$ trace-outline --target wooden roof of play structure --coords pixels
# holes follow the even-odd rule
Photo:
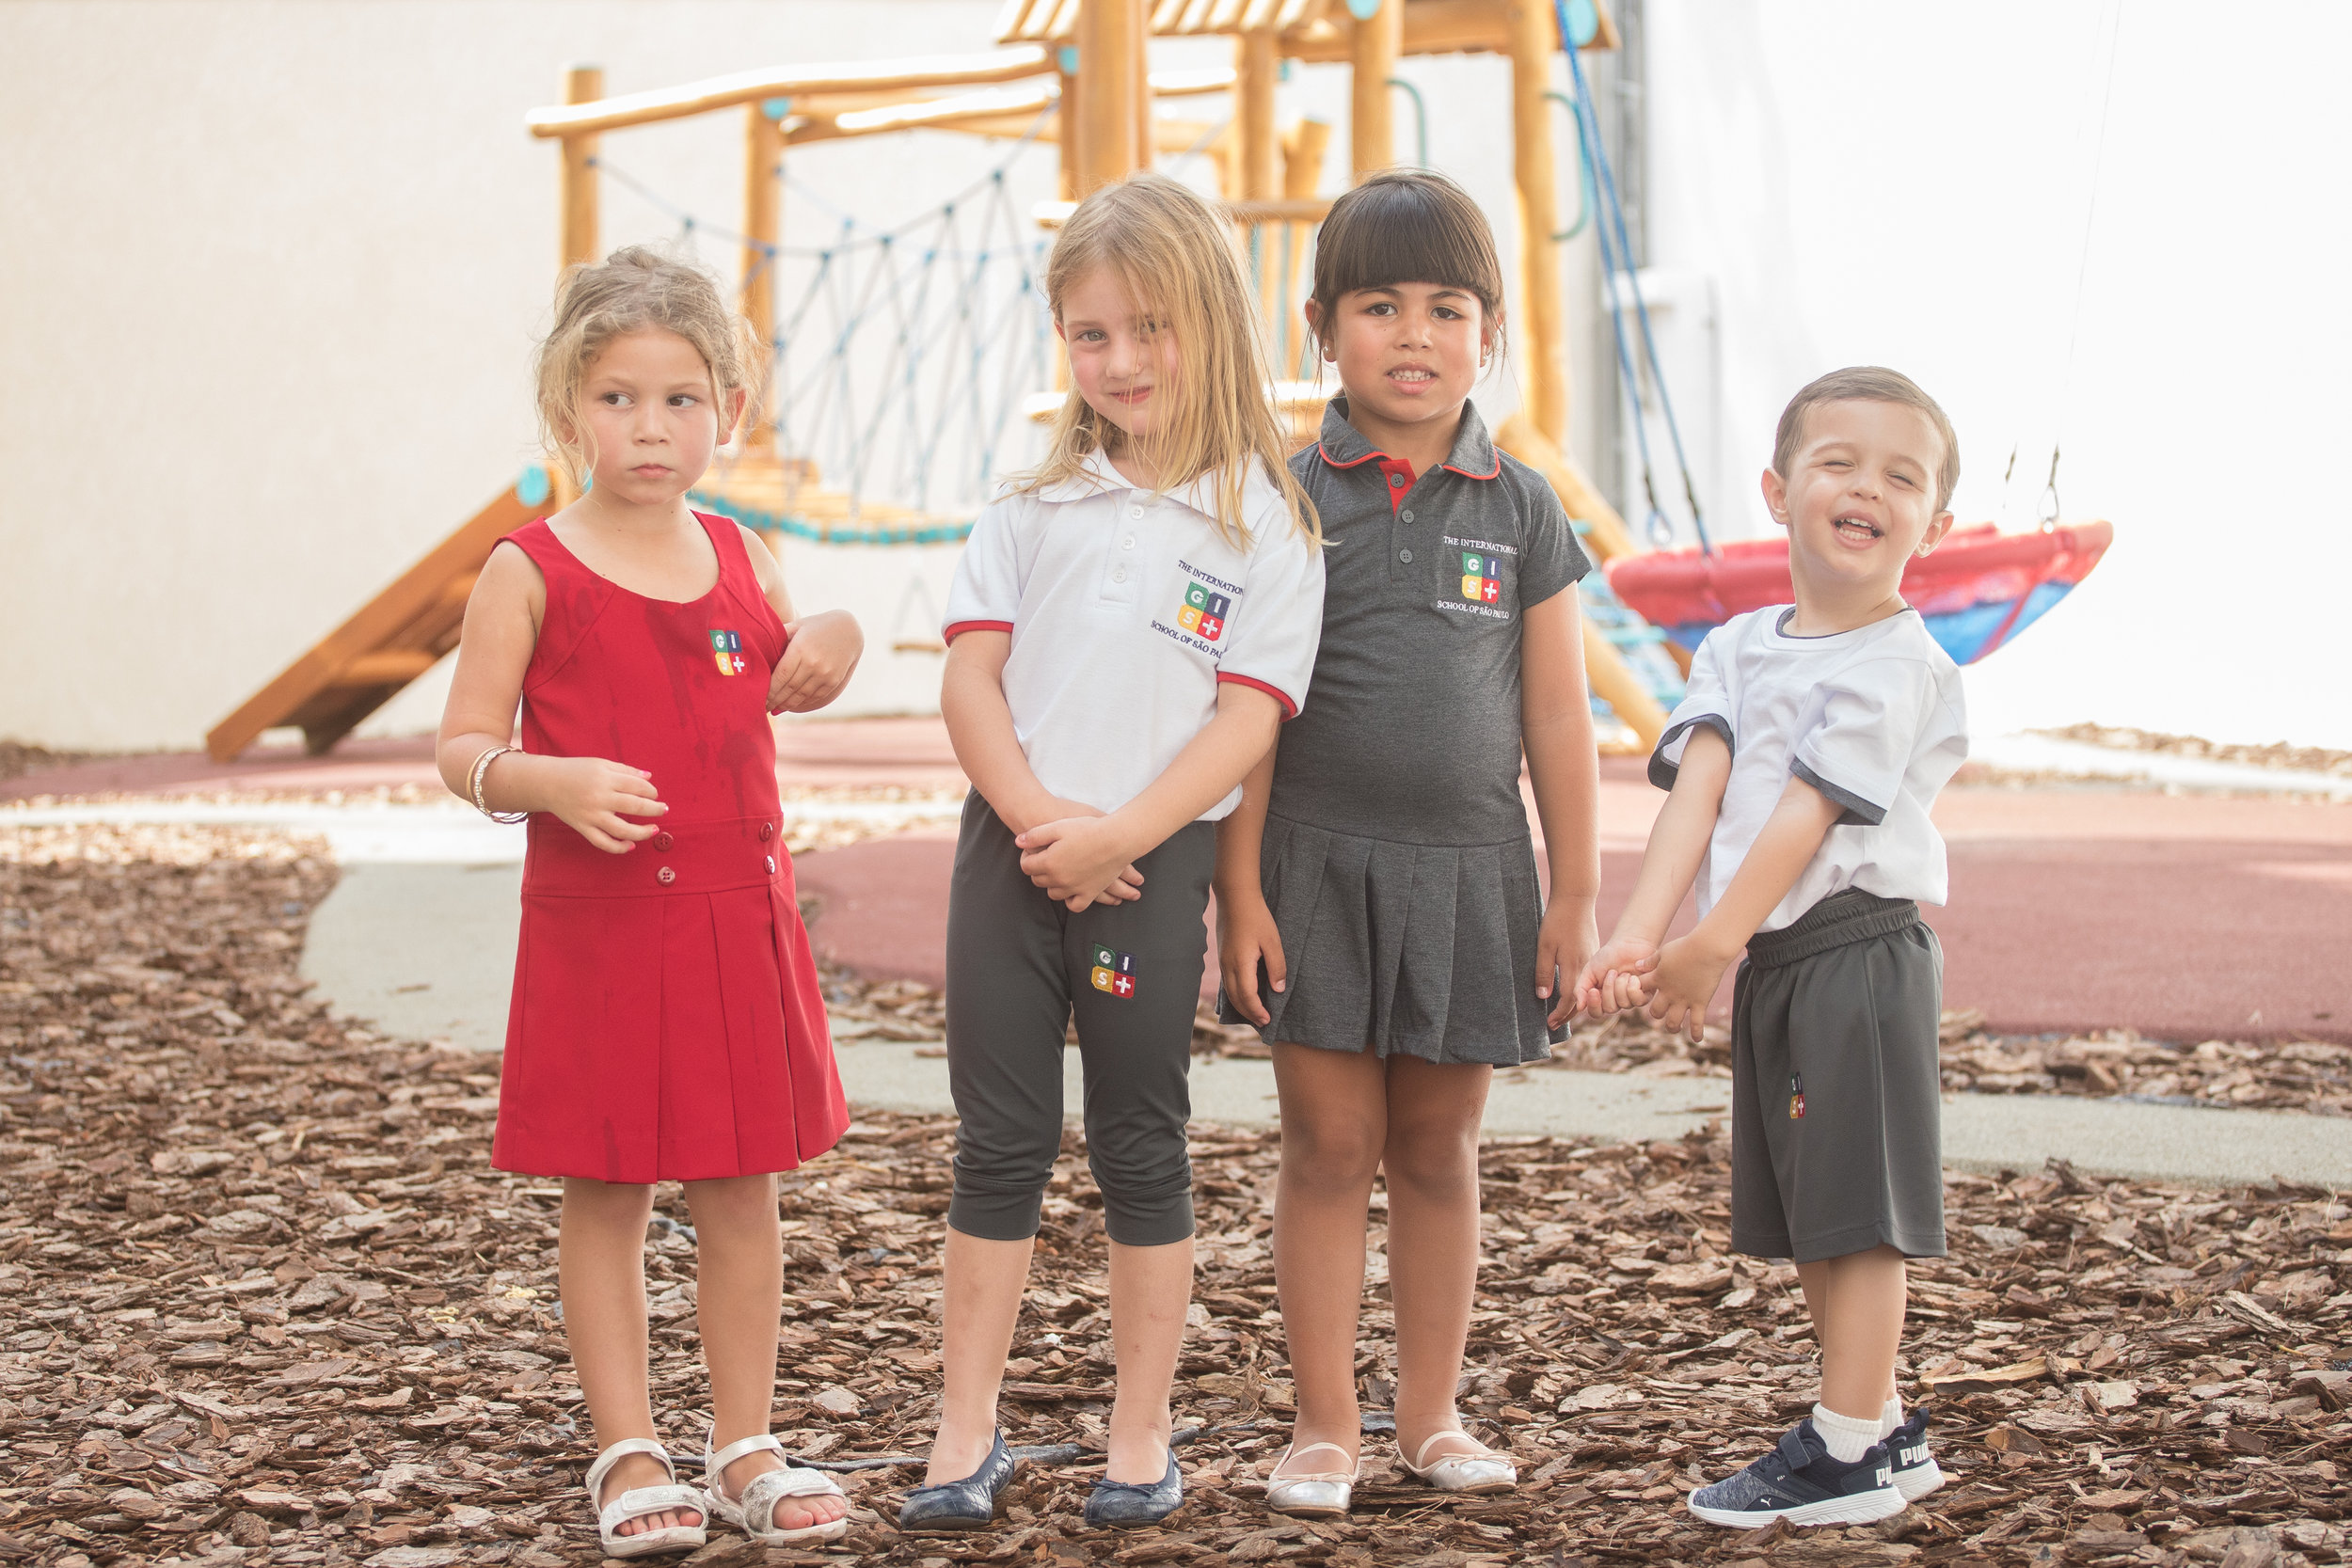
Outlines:
[[[1250,240],[1269,325],[1295,333],[1311,229],[1328,206],[1316,188],[1330,128],[1310,120],[1284,132],[1276,125],[1276,87],[1283,59],[1346,62],[1354,68],[1348,136],[1355,177],[1396,162],[1391,85],[1400,55],[1488,50],[1511,61],[1509,103],[1521,218],[1516,357],[1523,374],[1521,408],[1497,430],[1498,441],[1549,478],[1604,560],[1633,548],[1621,520],[1563,451],[1567,390],[1549,84],[1562,38],[1554,6],[1538,0],[1009,0],[996,30],[1001,48],[979,54],[749,71],[676,87],[606,97],[601,70],[579,66],[566,74],[564,102],[529,114],[529,134],[560,144],[559,265],[601,257],[599,147],[607,134],[657,122],[738,109],[744,135],[741,308],[759,330],[773,335],[785,157],[793,147],[918,128],[1047,141],[1059,147],[1061,197],[1073,200],[1168,152],[1204,148],[1214,157],[1231,217]],[[567,475],[506,491],[214,729],[207,745],[216,758],[234,756],[272,726],[299,725],[311,751],[325,751],[453,647],[473,578],[502,534],[573,498]],[[759,424],[699,499],[759,525],[835,542],[882,544],[961,537],[963,518],[887,507],[825,485],[810,460],[776,451],[773,428]],[[1595,689],[1645,742],[1662,728],[1664,711],[1605,635],[1587,622],[1586,656]],[[1235,60],[1230,71],[1151,71],[1150,39],[1232,35]],[[1232,112],[1224,127],[1156,116],[1155,101],[1230,93]],[[1613,48],[1617,38],[1605,6],[1592,5],[1585,48]]]

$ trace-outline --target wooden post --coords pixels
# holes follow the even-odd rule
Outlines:
[[[767,372],[773,354],[776,251],[781,240],[780,164],[785,146],[781,118],[771,118],[763,102],[746,103],[746,150],[741,301],[740,308],[759,345],[755,386],[766,390]],[[773,430],[761,401],[746,411],[748,427],[740,437],[743,451],[762,454],[773,451]]]
[[[1309,118],[1301,119],[1283,140],[1284,166],[1282,198],[1291,200],[1313,199],[1333,130],[1329,121]],[[1303,316],[1304,293],[1298,286],[1297,274],[1307,263],[1310,226],[1294,222],[1283,226],[1294,273],[1286,281],[1280,327],[1276,335],[1282,360],[1277,367],[1277,375],[1286,378],[1297,374],[1307,330]]]
[[[1058,74],[1059,92],[1057,111],[1058,198],[1069,202],[1078,199],[1083,139],[1082,85],[1079,74],[1065,70]],[[1075,55],[1074,46],[1064,46],[1062,53],[1065,58]]]
[[[1143,43],[1138,0],[1081,0],[1075,33],[1078,50],[1080,139],[1076,197],[1082,198],[1096,188],[1124,177],[1140,165],[1136,101],[1142,85],[1140,64]]]
[[[1153,133],[1154,103],[1149,77],[1150,0],[1128,0],[1127,26],[1135,41],[1129,56],[1134,126],[1133,168],[1151,168],[1156,156],[1156,142]]]
[[[598,150],[600,138],[595,134],[566,135],[562,142],[562,166],[560,191],[561,229],[560,268],[596,260],[599,244],[598,178],[591,163]],[[601,67],[583,65],[570,67],[565,74],[564,102],[571,104],[593,102],[603,97],[603,72]]]
[[[1402,50],[1404,0],[1379,0],[1378,8],[1371,18],[1354,23],[1351,37],[1351,160],[1355,180],[1395,164],[1391,87],[1388,84],[1395,75]]]
[[[1240,198],[1260,201],[1279,196],[1277,166],[1279,148],[1276,122],[1277,87],[1279,70],[1274,32],[1263,29],[1245,32],[1236,39],[1235,127],[1240,150]]]
[[[1565,445],[1568,407],[1561,265],[1553,234],[1558,229],[1555,160],[1546,94],[1550,85],[1550,59],[1557,41],[1553,11],[1547,0],[1507,0],[1511,28],[1512,114],[1521,272],[1519,311],[1516,333],[1526,368],[1523,402],[1534,427],[1557,445]]]

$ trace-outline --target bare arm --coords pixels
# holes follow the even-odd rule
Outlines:
[[[512,743],[515,719],[545,608],[545,579],[526,554],[512,544],[500,544],[485,564],[469,599],[454,674],[437,744],[437,764],[447,787],[469,800],[472,768],[485,752]],[[656,816],[667,811],[646,771],[607,759],[537,756],[516,752],[497,758],[483,776],[483,800],[492,810],[543,812],[554,814],[602,850],[622,854],[657,830],[621,816]]]
[[[1608,942],[1588,962],[1578,983],[1580,1007],[1609,1011],[1630,1005],[1642,994],[1637,976],[1647,972],[1677,910],[1693,882],[1714,830],[1732,760],[1730,748],[1714,729],[1700,725],[1690,734],[1672,791],[1653,826],[1634,890]]]
[[[1724,973],[1804,871],[1844,809],[1801,779],[1791,777],[1774,809],[1715,906],[1689,936],[1665,944],[1659,952],[1649,1008],[1652,1017],[1698,1037],[1704,1015]]]
[[[1159,776],[1138,795],[1107,816],[1048,823],[1020,834],[1024,870],[1057,897],[1067,899],[1091,894],[1122,865],[1140,858],[1228,795],[1268,753],[1279,731],[1281,708],[1274,697],[1250,686],[1227,682],[1219,687],[1216,713]]]
[[[772,713],[813,711],[833,703],[849,681],[863,656],[863,630],[850,611],[839,610],[819,612],[804,618],[796,618],[780,565],[757,532],[739,525],[750,563],[764,594],[785,626],[787,642],[771,676],[768,709]]]
[[[1272,914],[1263,897],[1260,871],[1263,832],[1279,739],[1243,782],[1243,796],[1235,810],[1218,823],[1216,881],[1220,974],[1226,996],[1244,1016],[1262,1025],[1271,1021],[1259,994],[1258,967],[1263,961],[1271,989],[1280,992],[1286,986],[1286,961]]]
[[[1522,742],[1546,845],[1550,892],[1539,937],[1535,979],[1538,998],[1552,999],[1547,1022],[1557,1027],[1576,1006],[1575,986],[1560,984],[1564,974],[1572,983],[1598,945],[1595,911],[1600,880],[1597,837],[1597,763],[1583,660],[1578,599],[1572,586],[1526,610],[1522,619]]]
[[[947,652],[941,699],[943,715],[959,765],[1001,820],[1016,833],[1074,813],[1038,782],[1021,747],[1002,689],[1002,673],[1010,652],[1010,633],[993,630],[967,630],[955,638]]]

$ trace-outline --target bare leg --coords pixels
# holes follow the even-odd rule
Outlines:
[[[943,1369],[945,1388],[940,1424],[930,1457],[926,1486],[960,1481],[975,1473],[990,1452],[996,1425],[996,1404],[1027,1277],[1034,1239],[1010,1242],[980,1239],[949,1227],[947,1234],[943,1282]]]
[[[1820,1402],[1833,1412],[1858,1419],[1878,1419],[1884,1400],[1895,1397],[1894,1372],[1906,1306],[1907,1268],[1901,1253],[1883,1244],[1866,1252],[1796,1265],[1821,1355],[1823,1370]]]
[[[1293,1450],[1330,1443],[1353,1458],[1359,1450],[1360,1419],[1355,1372],[1360,1305],[1364,1288],[1369,1196],[1389,1125],[1388,1082],[1382,1060],[1369,1049],[1356,1054],[1283,1042],[1273,1047],[1282,1131],[1273,1235],[1277,1278],[1297,1402]],[[1298,1461],[1294,1472],[1306,1475],[1347,1469],[1324,1453]]]
[[[1147,1484],[1158,1482],[1165,1475],[1170,1432],[1169,1398],[1184,1332],[1193,1279],[1194,1245],[1191,1238],[1153,1247],[1109,1243],[1111,1312],[1117,1370],[1117,1390],[1108,1430],[1107,1479]]]
[[[713,1451],[741,1438],[770,1432],[782,1291],[782,1263],[775,1185],[772,1174],[687,1183],[685,1190],[698,1236],[698,1323],[713,1391]],[[778,1528],[796,1529],[827,1523],[847,1513],[845,1497],[790,1497],[777,1504],[771,1521]],[[734,1500],[758,1474],[785,1467],[783,1460],[771,1450],[736,1459],[722,1477],[708,1478]]]
[[[1492,1068],[1476,1064],[1432,1064],[1408,1056],[1394,1056],[1388,1061],[1388,1130],[1382,1163],[1390,1198],[1390,1255],[1399,1372],[1395,1417],[1401,1451],[1417,1462],[1433,1434],[1461,1427],[1455,1407],[1479,1258],[1478,1139]],[[1430,1457],[1480,1451],[1467,1437],[1431,1449]]]
[[[644,1281],[644,1235],[651,1211],[652,1187],[566,1177],[560,1226],[559,1275],[567,1342],[592,1420],[598,1451],[628,1438],[654,1438],[647,1378],[647,1325]],[[622,1458],[608,1474],[603,1490],[609,1498],[631,1489],[662,1484],[669,1479],[652,1456],[635,1453]],[[619,1534],[700,1524],[701,1513],[691,1510],[664,1512],[619,1526]]]

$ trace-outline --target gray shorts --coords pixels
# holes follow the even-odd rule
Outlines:
[[[1062,1135],[1064,1032],[1074,1017],[1084,1070],[1084,1117],[1092,1171],[1104,1201],[1106,1232],[1115,1243],[1141,1246],[1173,1243],[1192,1235],[1191,1175],[1185,1138],[1191,1036],[1206,951],[1203,919],[1216,857],[1215,823],[1187,824],[1136,863],[1146,879],[1142,899],[1072,912],[1024,876],[1012,834],[976,791],[965,801],[951,882],[947,939],[946,1029],[951,1091],[960,1120],[948,1224],[981,1239],[1018,1241],[1034,1235]]]
[[[1942,973],[1941,948],[1913,904],[1851,889],[1821,900],[1788,927],[1752,938],[1735,983],[1732,1050],[1734,1075],[1732,1247],[1744,1254],[1808,1262],[1889,1246],[1914,1258],[1946,1253],[1942,1199],[1938,1036]]]

